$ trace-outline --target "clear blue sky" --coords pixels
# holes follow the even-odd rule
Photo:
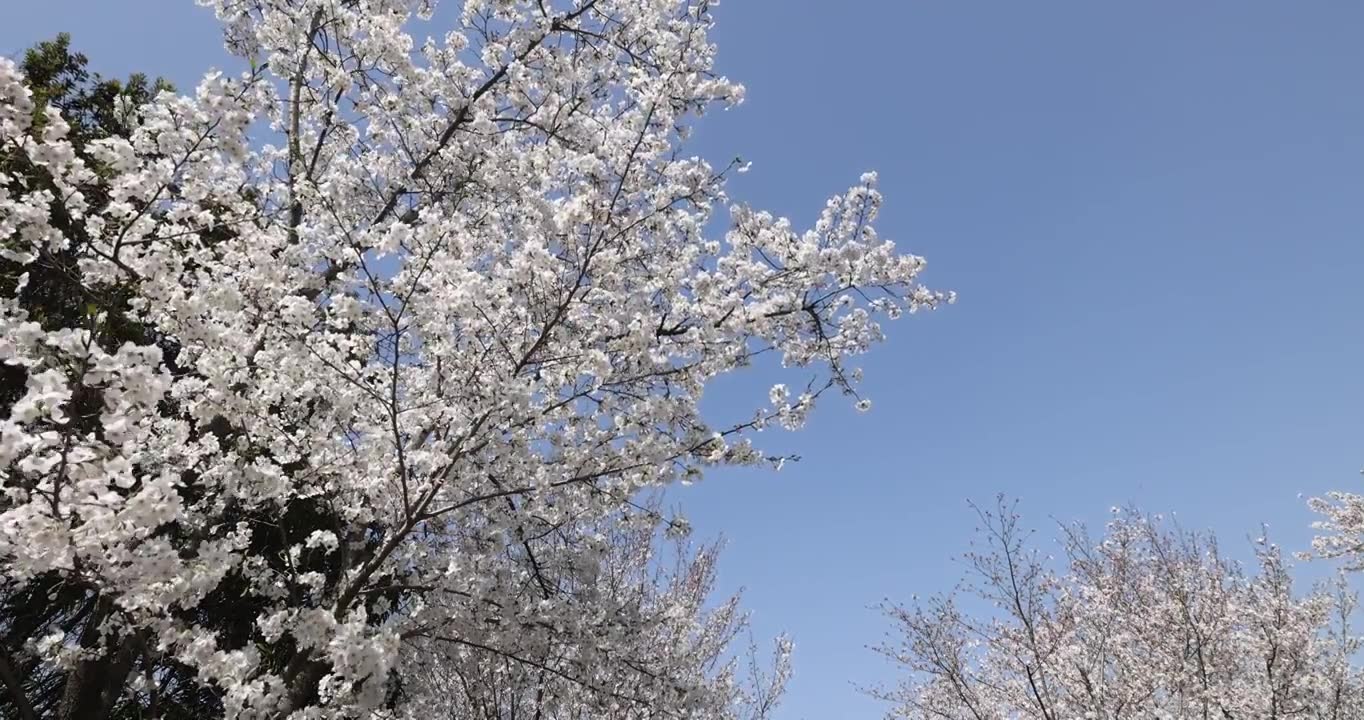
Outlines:
[[[966,547],[974,523],[963,501],[1004,492],[1022,498],[1025,513],[1044,529],[1049,518],[1102,520],[1108,506],[1133,502],[1239,539],[1267,520],[1280,543],[1300,548],[1311,534],[1299,494],[1358,487],[1364,445],[1364,4],[1349,2],[997,2],[727,0],[717,11],[722,70],[750,86],[745,106],[711,118],[699,135],[700,149],[719,162],[738,154],[756,164],[733,188],[735,196],[809,223],[825,197],[878,168],[887,200],[882,233],[929,259],[928,284],[959,291],[957,306],[892,325],[892,339],[864,363],[873,412],[858,416],[842,402],[829,403],[801,435],[765,437],[768,447],[798,451],[805,459],[779,474],[729,472],[672,495],[689,509],[700,534],[730,539],[722,577],[727,587],[744,586],[760,632],[790,630],[797,639],[797,670],[783,718],[871,718],[883,710],[849,684],[889,679],[888,669],[866,649],[884,629],[869,603],[948,588],[961,571],[950,559]],[[109,75],[136,70],[166,74],[183,87],[222,57],[211,16],[184,0],[49,0],[8,6],[0,32],[0,52],[10,53],[63,29]],[[771,379],[752,375],[723,384],[723,391],[760,399]]]

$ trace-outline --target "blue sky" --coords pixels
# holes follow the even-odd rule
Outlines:
[[[703,535],[729,538],[722,576],[727,588],[744,587],[760,633],[788,630],[797,638],[796,676],[782,718],[876,718],[884,709],[851,687],[891,679],[889,668],[864,648],[885,630],[870,603],[950,588],[974,525],[964,500],[1016,495],[1030,521],[1046,530],[1050,518],[1101,521],[1110,505],[1134,503],[1237,540],[1267,521],[1281,544],[1300,549],[1311,535],[1300,495],[1358,486],[1364,457],[1364,80],[1364,5],[1349,2],[1035,3],[727,0],[717,11],[722,70],[750,87],[744,107],[709,118],[698,135],[698,149],[718,162],[740,154],[755,165],[732,186],[735,197],[809,223],[827,196],[877,168],[887,200],[881,233],[929,259],[928,284],[958,291],[958,305],[892,325],[891,340],[864,362],[873,411],[862,416],[840,401],[827,404],[800,435],[764,437],[767,446],[805,458],[780,473],[728,472],[674,493]],[[184,87],[222,57],[211,16],[186,0],[49,0],[10,7],[0,28],[0,52],[11,53],[64,29],[107,75],[139,70],[166,75]],[[716,412],[762,396],[773,379],[752,373],[721,384],[710,403]]]

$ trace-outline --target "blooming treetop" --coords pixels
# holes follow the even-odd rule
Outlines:
[[[634,496],[713,466],[770,462],[749,437],[772,422],[795,428],[827,390],[854,394],[859,375],[847,362],[881,340],[881,321],[951,299],[917,283],[925,262],[878,237],[873,224],[882,200],[872,174],[829,202],[810,231],[749,207],[732,207],[729,231],[713,239],[706,232],[734,165],[717,169],[682,150],[696,117],[742,100],[742,87],[714,73],[706,0],[466,0],[444,36],[417,39],[407,32],[414,17],[430,17],[436,3],[422,0],[213,0],[231,49],[251,61],[243,76],[208,74],[192,95],[167,94],[127,112],[132,131],[75,149],[55,107],[39,123],[15,63],[0,59],[0,144],[40,171],[41,181],[7,170],[0,177],[0,254],[21,266],[72,251],[83,288],[121,288],[118,306],[93,304],[84,322],[54,325],[25,306],[22,275],[0,305],[0,361],[25,370],[26,390],[0,426],[5,501],[0,514],[0,570],[17,583],[55,575],[101,598],[100,632],[180,662],[221,693],[228,717],[352,717],[360,708],[399,707],[392,689],[424,638],[478,638],[487,648],[523,644],[534,631],[577,638],[604,653],[631,636],[628,625],[595,634],[592,620],[612,612],[587,591],[601,546],[582,523],[659,519]],[[755,400],[752,413],[713,425],[697,409],[708,382],[768,352],[779,356],[803,389]],[[685,716],[711,711],[699,677],[641,676],[635,690]],[[202,609],[227,597],[260,613],[248,634],[216,631]],[[106,327],[117,318],[149,327],[154,343],[112,343]],[[85,660],[73,645],[56,636],[35,646],[51,662],[74,667]]]
[[[1279,549],[1261,537],[1255,544],[1256,572],[1249,572],[1223,554],[1212,537],[1173,529],[1159,519],[1118,510],[1102,538],[1092,539],[1078,525],[1063,528],[1064,567],[1057,571],[1030,542],[1011,506],[981,513],[984,548],[966,558],[971,573],[962,593],[886,608],[896,631],[879,650],[907,673],[901,686],[872,693],[895,704],[889,717],[946,720],[1181,720],[1185,718],[1308,718],[1312,720],[1343,720],[1364,714],[1364,675],[1354,663],[1362,644],[1349,623],[1358,599],[1342,585],[1320,588],[1301,596],[1294,594],[1290,570]]]

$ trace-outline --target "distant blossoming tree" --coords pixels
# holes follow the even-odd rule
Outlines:
[[[0,359],[6,367],[5,415],[0,426],[0,571],[6,598],[61,599],[56,612],[35,615],[20,656],[0,657],[9,702],[19,717],[143,717],[203,711],[235,718],[429,717],[442,681],[429,664],[515,683],[532,676],[552,698],[498,697],[483,708],[535,706],[534,717],[726,717],[766,711],[785,676],[784,651],[770,681],[739,691],[726,645],[741,621],[695,599],[709,584],[708,555],[688,556],[675,571],[636,587],[645,538],[614,535],[631,527],[682,533],[686,523],[640,501],[641,493],[725,465],[780,463],[751,444],[751,435],[773,422],[794,429],[829,390],[856,396],[859,374],[849,361],[881,339],[881,321],[951,299],[917,283],[924,261],[877,237],[875,175],[829,201],[811,231],[747,207],[732,207],[728,231],[708,235],[734,163],[718,170],[683,151],[695,118],[742,99],[742,87],[714,74],[707,0],[465,0],[442,36],[417,40],[407,28],[436,9],[428,0],[213,0],[231,49],[250,62],[242,77],[209,74],[192,95],[114,96],[118,131],[87,137],[8,60],[0,60]],[[800,389],[776,388],[746,415],[709,423],[697,408],[708,383],[766,353],[780,357]]]
[[[1002,502],[996,510],[980,512],[984,548],[966,557],[972,575],[959,593],[908,605],[886,605],[894,630],[879,650],[907,672],[900,687],[872,691],[895,705],[891,718],[954,720],[1180,720],[1196,718],[1345,720],[1364,716],[1364,675],[1354,663],[1362,644],[1349,625],[1357,599],[1340,583],[1298,596],[1281,551],[1262,537],[1255,542],[1256,568],[1249,572],[1222,554],[1214,538],[1173,528],[1159,519],[1118,511],[1101,538],[1093,539],[1079,526],[1064,527],[1062,568],[1055,568],[1029,541],[1012,506]]]
[[[452,637],[424,635],[413,650],[421,660],[411,677],[413,705],[431,720],[526,718],[618,719],[661,718],[693,715],[682,696],[663,706],[638,702],[642,680],[709,677],[704,687],[691,689],[707,717],[728,720],[757,720],[771,715],[791,674],[789,640],[778,638],[770,669],[764,667],[751,640],[746,649],[734,643],[749,627],[736,595],[715,603],[712,595],[719,545],[688,549],[680,539],[659,545],[654,523],[603,523],[581,529],[603,549],[591,583],[560,591],[592,595],[596,614],[579,620],[583,633],[616,639],[602,645],[582,643],[578,633],[529,632],[513,646],[486,647],[478,636]]]

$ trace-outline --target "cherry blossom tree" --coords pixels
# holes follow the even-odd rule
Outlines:
[[[250,66],[240,77],[211,72],[189,96],[163,91],[148,103],[119,99],[121,132],[78,142],[72,121],[34,92],[15,63],[0,58],[0,257],[7,263],[0,309],[0,354],[14,388],[0,432],[0,573],[10,597],[63,596],[73,609],[31,628],[23,659],[59,681],[57,717],[157,716],[196,706],[233,719],[429,715],[439,678],[478,675],[512,687],[541,672],[556,676],[532,704],[547,717],[734,717],[742,706],[769,708],[787,671],[742,691],[728,662],[737,611],[703,605],[712,555],[702,552],[641,587],[624,584],[644,567],[610,554],[643,551],[643,540],[614,544],[626,527],[684,531],[686,523],[640,501],[641,494],[723,465],[781,464],[752,443],[765,426],[799,427],[822,396],[843,393],[865,409],[852,359],[881,340],[881,322],[952,299],[918,284],[924,263],[875,233],[880,198],[873,173],[828,203],[811,230],[729,201],[723,186],[740,162],[717,168],[685,152],[696,119],[742,100],[742,87],[716,74],[707,0],[467,0],[453,8],[444,35],[414,37],[436,8],[427,0],[213,0],[230,48]],[[789,377],[739,417],[704,418],[697,407],[709,382],[768,354],[780,359]],[[77,315],[43,313],[30,290],[57,266],[86,303]],[[20,718],[47,714],[12,671],[6,683]],[[728,230],[713,234],[716,209],[729,209]]]
[[[997,509],[980,512],[983,547],[965,558],[971,575],[958,592],[907,605],[884,606],[896,630],[878,650],[905,670],[907,677],[899,687],[871,691],[895,705],[890,717],[954,720],[1069,719],[1135,720],[1303,718],[1341,720],[1364,715],[1364,674],[1352,663],[1362,645],[1349,624],[1357,599],[1342,583],[1295,595],[1290,569],[1279,549],[1263,537],[1254,541],[1255,566],[1249,571],[1225,555],[1211,536],[1184,531],[1159,519],[1118,510],[1101,538],[1093,540],[1081,525],[1062,526],[1063,567],[1057,569],[1029,540],[1012,505],[1001,502]]]

